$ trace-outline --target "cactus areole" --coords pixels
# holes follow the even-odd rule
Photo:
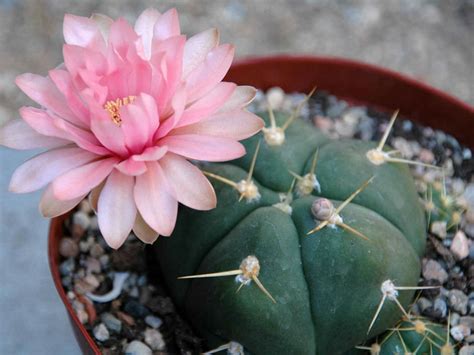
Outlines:
[[[390,162],[376,165],[368,159],[367,153],[378,148],[376,143],[353,140],[332,141],[308,123],[298,118],[287,125],[288,115],[277,111],[274,115],[262,114],[267,127],[284,127],[282,142],[269,141],[263,132],[244,141],[248,155],[229,163],[203,166],[217,193],[217,208],[204,212],[181,207],[175,231],[170,238],[161,238],[153,245],[166,284],[177,306],[212,350],[233,342],[240,343],[248,354],[339,354],[350,350],[365,340],[393,326],[402,315],[400,307],[407,307],[413,296],[413,290],[386,294],[382,285],[391,279],[396,285],[416,286],[420,271],[420,260],[425,248],[425,216],[407,165]],[[374,321],[374,316],[383,296],[386,301]],[[177,279],[188,275],[201,275],[200,278]]]

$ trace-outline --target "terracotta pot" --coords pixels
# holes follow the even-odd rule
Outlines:
[[[398,108],[402,114],[418,122],[444,131],[453,135],[464,145],[474,148],[474,108],[440,91],[414,80],[391,71],[363,63],[342,59],[305,56],[274,56],[241,60],[234,64],[225,80],[251,85],[264,90],[277,85],[288,91],[308,92],[315,84],[319,89],[327,91],[350,102],[368,105],[383,111],[393,111]],[[66,216],[52,219],[49,236],[49,260],[52,276],[58,292],[66,308],[77,340],[84,354],[100,353],[93,339],[79,321],[68,301],[62,286],[59,271],[59,263],[60,259],[58,250],[59,242],[62,237],[62,224]]]

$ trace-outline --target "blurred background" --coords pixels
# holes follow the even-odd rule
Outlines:
[[[193,34],[211,27],[220,28],[221,41],[235,44],[238,57],[278,53],[302,53],[352,58],[390,68],[421,80],[474,105],[474,0],[290,0],[198,0],[164,1],[128,0],[0,0],[0,124],[17,116],[17,108],[29,102],[14,84],[14,78],[23,71],[44,74],[62,61],[62,20],[65,13],[87,16],[94,12],[104,13],[114,18],[122,16],[133,23],[138,14],[147,7],[155,7],[162,12],[176,6],[180,14],[182,33]],[[79,354],[62,305],[52,283],[47,264],[47,235],[48,221],[41,218],[37,209],[40,194],[14,195],[7,192],[9,179],[16,166],[34,153],[0,149],[0,354]]]

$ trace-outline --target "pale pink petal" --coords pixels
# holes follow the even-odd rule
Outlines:
[[[76,117],[78,117],[87,127],[89,124],[89,112],[87,108],[82,100],[75,87],[70,74],[65,70],[52,70],[48,72],[51,79],[61,93],[63,94],[67,101],[69,107]]]
[[[213,88],[222,80],[230,67],[234,54],[234,47],[230,45],[226,44],[217,47],[207,54],[205,61],[198,66],[186,79],[186,85],[188,98],[188,102],[192,102],[208,93]]]
[[[169,151],[191,159],[217,162],[230,160],[238,158],[245,154],[245,149],[242,144],[239,143],[232,139],[219,137],[196,135],[191,134],[189,135],[183,135],[167,136],[160,140],[159,144],[167,146]]]
[[[138,238],[143,242],[149,244],[153,244],[159,236],[159,234],[150,227],[144,220],[140,213],[137,213],[135,223],[133,227],[133,231]]]
[[[90,132],[77,127],[57,117],[53,117],[53,122],[56,127],[66,133],[69,139],[76,143],[80,147],[93,153],[100,155],[110,155],[111,153],[108,149],[104,148],[95,136]]]
[[[123,18],[119,18],[111,25],[108,40],[109,45],[114,51],[117,54],[123,59],[127,58],[128,51],[131,46],[138,38],[138,36],[128,22]]]
[[[45,186],[57,177],[73,169],[88,163],[99,157],[80,148],[70,147],[51,150],[40,154],[32,158],[21,165],[14,172],[10,183],[9,190],[18,193],[24,193],[37,190]],[[72,199],[78,197],[78,195],[66,199]]]
[[[203,135],[226,138],[230,138],[236,140],[241,140],[252,136],[258,132],[264,127],[264,121],[254,114],[240,109],[237,110],[228,112],[215,114],[207,119],[197,123],[183,127],[175,129],[170,133],[173,135],[192,134],[197,135]]]
[[[133,156],[116,165],[115,168],[117,169],[124,174],[131,176],[137,176],[142,174],[146,172],[147,168],[145,162],[141,161],[138,161],[134,160],[134,156]]]
[[[254,87],[248,86],[238,86],[235,90],[230,98],[226,102],[218,111],[218,113],[227,112],[247,106],[255,97],[257,91]]]
[[[188,207],[199,210],[208,210],[216,207],[217,202],[215,192],[211,184],[199,169],[185,159],[175,154],[169,153],[159,161],[162,167],[168,182],[173,188],[175,192],[177,200]]]
[[[43,193],[40,201],[39,208],[42,215],[47,218],[53,218],[61,215],[71,210],[79,204],[83,199],[85,195],[80,196],[72,200],[65,201],[57,200],[54,196],[52,186],[53,185],[49,184]]]
[[[182,75],[184,79],[204,61],[208,53],[218,45],[219,41],[219,33],[216,28],[212,28],[195,35],[188,39],[185,45],[183,59],[183,68]]]
[[[186,40],[186,36],[179,36],[171,37],[165,40],[153,40],[152,47],[152,55],[150,62],[154,69],[156,76],[162,77],[162,85],[153,86],[154,90],[153,95],[156,99],[160,112],[164,112],[169,106],[170,101],[180,85],[182,85],[182,57]]]
[[[181,118],[182,114],[183,114],[186,102],[186,92],[184,87],[180,87],[173,97],[172,102],[173,114],[169,118],[164,121],[160,122],[160,128],[156,131],[154,139],[158,139],[166,135],[174,128]]]
[[[67,44],[75,45],[83,47],[91,46],[99,49],[103,49],[104,43],[103,37],[97,24],[94,20],[84,17],[67,14],[64,16],[63,29],[64,39]]]
[[[162,147],[158,146],[153,146],[155,147],[150,147],[145,150],[142,154],[132,156],[133,161],[143,161],[141,162],[148,161],[156,161],[160,159],[165,155],[168,150],[166,146]]]
[[[108,245],[117,250],[124,242],[130,233],[135,222],[137,211],[133,196],[134,178],[123,174],[114,169],[107,179],[98,201],[98,221],[100,230]]]
[[[143,105],[143,109],[145,110],[149,123],[149,127],[150,135],[149,140],[147,144],[150,145],[153,143],[153,139],[154,135],[160,124],[160,119],[155,99],[151,96],[143,93],[140,96]]]
[[[81,166],[61,175],[53,181],[54,196],[58,199],[63,200],[70,200],[80,196],[86,194],[101,183],[110,173],[117,162],[117,158],[109,158],[100,160]]]
[[[24,150],[40,148],[53,148],[70,144],[70,142],[66,140],[54,137],[46,136],[39,133],[32,128],[22,119],[15,119],[9,121],[0,128],[0,145],[2,145],[14,149]]]
[[[91,101],[90,107],[92,116],[91,117],[91,130],[103,146],[121,156],[128,156],[129,152],[125,144],[124,133],[120,126],[112,121],[112,119],[105,109],[97,105],[94,105]]]
[[[105,184],[105,180],[97,186],[91,190],[88,197],[89,203],[94,212],[97,213],[98,209],[98,202],[100,194]]]
[[[40,134],[64,139],[67,140],[71,140],[68,134],[54,124],[54,120],[45,110],[32,107],[22,107],[19,111],[20,115],[27,124],[37,132]]]
[[[51,80],[50,78],[28,73],[17,76],[15,82],[22,91],[34,101],[38,103],[42,106],[54,112],[59,116],[67,120],[80,126],[84,125],[80,119],[74,115],[68,106],[64,97],[59,91]]]
[[[180,35],[180,27],[178,15],[177,10],[174,8],[169,10],[160,16],[157,20],[154,26],[154,32],[153,34],[155,39],[164,40],[170,37],[176,36]]]
[[[82,90],[86,88],[97,90],[98,83],[107,72],[107,63],[106,59],[102,53],[78,46],[65,44],[63,47],[63,51],[64,63],[73,80],[74,84],[78,90]]]
[[[237,84],[225,82],[220,82],[209,93],[198,100],[185,109],[176,127],[180,127],[195,123],[207,118],[207,117],[215,112],[225,103],[235,90]]]
[[[97,13],[93,13],[95,14],[92,14],[91,19],[92,20],[96,23],[104,39],[107,39],[109,34],[110,28],[113,22],[113,20],[109,17],[105,15]]]
[[[151,47],[153,36],[154,26],[158,19],[161,15],[161,13],[155,9],[149,8],[142,12],[136,21],[135,26],[135,32],[140,35],[143,43],[144,53],[144,58],[149,59],[151,55]]]
[[[147,163],[148,169],[146,173],[136,177],[136,182],[134,192],[135,201],[139,211],[145,221],[149,226],[160,234],[168,237],[173,231],[176,221],[178,202],[170,191],[170,188],[163,173],[162,169],[158,163],[154,162]]]
[[[138,153],[142,152],[145,146],[151,143],[156,129],[159,124],[159,118],[154,100],[150,96],[143,94],[136,98],[133,103],[123,106],[120,110],[122,121],[122,125],[121,125],[126,146],[133,153]]]

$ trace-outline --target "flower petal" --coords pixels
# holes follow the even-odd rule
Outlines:
[[[143,94],[136,98],[136,99],[133,103],[123,106],[120,110],[122,121],[121,127],[126,145],[131,152],[137,154],[142,152],[145,146],[151,144],[154,133],[159,124],[159,118],[155,103],[152,97]]]
[[[188,207],[199,210],[208,210],[216,207],[217,202],[215,192],[211,184],[201,171],[201,170],[183,158],[174,154],[170,153],[165,155],[160,161],[162,167],[168,182],[172,187],[175,193],[177,200]]]
[[[193,103],[188,107],[187,107],[176,126],[177,127],[182,127],[206,119],[210,115],[217,111],[228,99],[236,88],[236,83],[221,82],[214,87],[209,93]]]
[[[110,29],[111,24],[112,26],[113,21],[111,18],[105,15],[97,13],[94,13],[90,18],[96,23],[104,39],[107,39]]]
[[[250,86],[238,86],[235,90],[230,98],[226,102],[219,110],[218,113],[232,111],[236,109],[245,107],[254,99],[257,91],[254,87]]]
[[[159,236],[159,234],[155,231],[147,224],[143,218],[140,213],[137,213],[135,223],[133,227],[133,231],[136,236],[143,242],[149,244],[153,244]]]
[[[125,144],[124,133],[120,126],[114,123],[108,113],[104,109],[90,101],[91,117],[91,130],[103,146],[115,153],[121,156],[128,156],[129,152]]]
[[[77,92],[75,88],[70,74],[65,70],[52,70],[48,72],[51,79],[61,93],[66,99],[69,107],[76,117],[78,117],[87,127],[89,124],[89,112],[85,105],[80,96]]]
[[[173,135],[190,134],[199,135],[203,135],[226,138],[230,138],[236,140],[241,140],[252,136],[261,130],[264,126],[263,120],[254,114],[240,109],[238,109],[230,112],[220,113],[214,115],[203,121],[190,125],[175,129],[170,133]]]
[[[130,233],[135,222],[137,211],[133,196],[134,178],[123,174],[114,169],[107,179],[98,201],[98,221],[100,230],[108,245],[117,250],[124,242]]]
[[[172,115],[164,121],[160,122],[160,128],[156,131],[155,136],[155,140],[165,136],[174,128],[181,118],[182,114],[183,114],[186,102],[186,92],[184,87],[180,87],[176,92],[173,98],[171,103],[173,111]]]
[[[82,149],[75,147],[67,147],[65,148],[60,148],[48,151],[35,156],[18,167],[13,174],[10,183],[9,190],[18,193],[25,193],[37,190],[45,186],[57,177],[71,170],[88,163],[97,158],[98,156]],[[79,194],[70,198],[65,198],[65,200],[78,197]]]
[[[73,113],[68,106],[63,96],[56,87],[50,78],[28,73],[17,76],[15,81],[18,87],[29,97],[34,101],[38,103],[42,106],[55,113],[59,116],[79,126],[84,126],[84,123],[77,117]]]
[[[101,183],[108,175],[112,170],[114,166],[117,162],[117,158],[108,158],[106,159],[98,160],[74,169],[60,176],[53,181],[54,196],[58,199],[63,200],[70,200],[80,196],[86,194]]]
[[[155,23],[154,28],[153,34],[155,39],[164,40],[170,37],[176,36],[180,35],[180,26],[179,22],[178,13],[176,9],[172,8],[160,16]]]
[[[67,14],[64,16],[63,29],[63,33],[65,41],[68,44],[84,47],[91,46],[102,49],[104,48],[104,40],[97,23],[91,19],[86,17],[76,16],[71,14]]]
[[[212,161],[216,162],[221,161],[226,161],[238,158],[245,154],[245,149],[242,144],[239,143],[232,139],[227,138],[190,134],[180,135],[168,136],[160,140],[159,144],[168,146],[169,151],[183,156],[187,158],[206,161]]]
[[[136,21],[135,26],[135,32],[140,35],[143,43],[144,51],[144,58],[149,59],[151,55],[151,47],[153,36],[154,27],[156,22],[157,22],[158,18],[162,16],[160,12],[153,8],[149,8],[142,12]]]
[[[131,156],[134,161],[155,161],[159,160],[166,154],[167,150],[168,150],[166,146],[163,147],[157,146],[153,147],[149,147],[142,153],[143,154]]]
[[[142,174],[145,173],[147,169],[146,165],[144,161],[137,161],[133,159],[134,156],[131,157],[121,162],[114,167],[124,174],[131,176],[137,176]]]
[[[0,128],[0,145],[2,145],[14,149],[24,150],[40,148],[54,148],[70,144],[70,142],[66,140],[54,137],[46,136],[39,133],[32,128],[22,119],[15,119],[9,121]]]
[[[188,103],[196,100],[208,93],[213,88],[222,80],[230,67],[234,54],[234,47],[228,44],[224,44],[219,46],[208,53],[204,62],[199,65],[186,79],[186,86]]]
[[[55,198],[53,193],[53,189],[51,184],[49,184],[43,193],[42,197],[40,201],[39,208],[42,215],[47,218],[53,218],[61,215],[71,210],[81,202],[86,195],[79,196],[79,197],[72,200],[62,201]]]
[[[219,41],[219,33],[216,28],[212,28],[197,34],[188,39],[185,45],[183,59],[183,68],[182,75],[184,79],[204,61],[208,53],[218,45]]]
[[[151,162],[147,164],[148,169],[146,173],[136,177],[136,182],[134,191],[135,201],[139,211],[145,221],[149,226],[160,234],[168,237],[173,231],[176,221],[178,203],[171,192],[161,167],[157,162]]]
[[[68,134],[54,124],[54,120],[44,109],[40,109],[32,107],[22,107],[19,111],[20,115],[27,124],[33,129],[37,132],[42,135],[48,136],[55,137],[67,140],[71,140]]]
[[[89,204],[95,213],[97,213],[98,209],[98,202],[100,194],[105,184],[105,181],[103,181],[103,182],[91,190],[88,197],[89,203]]]

